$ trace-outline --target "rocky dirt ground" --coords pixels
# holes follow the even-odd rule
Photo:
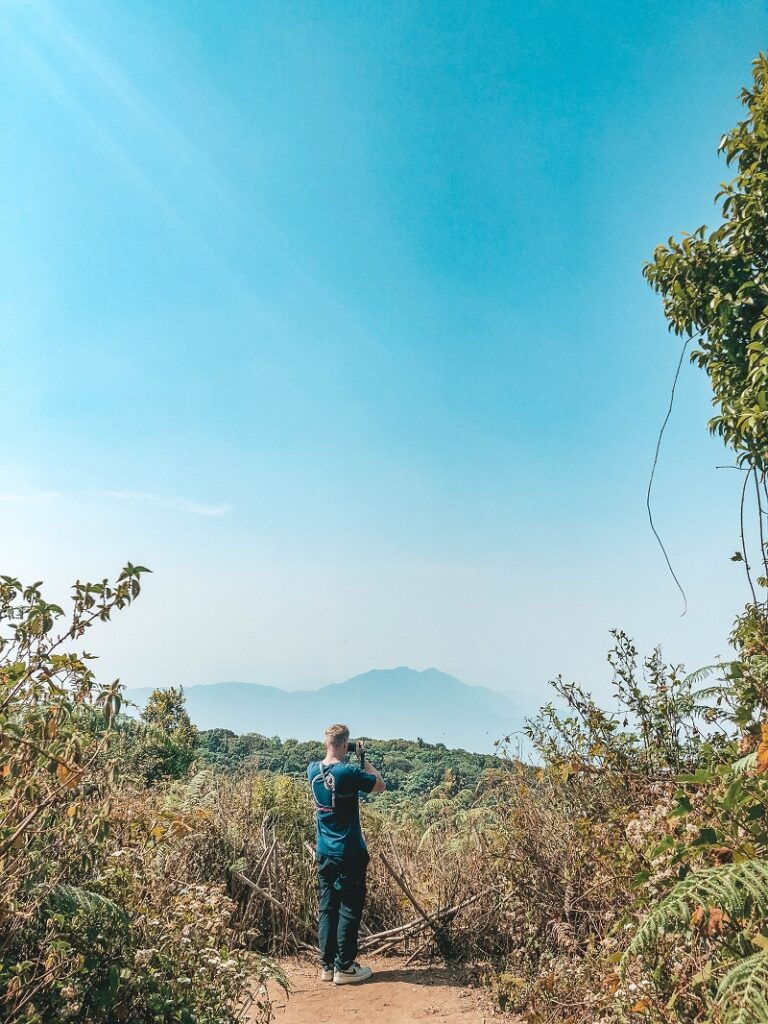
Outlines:
[[[290,980],[292,992],[286,997],[279,987],[271,992],[274,1003],[275,1024],[337,1024],[357,1020],[366,1024],[406,1024],[418,1021],[438,1021],[442,1024],[482,1024],[494,1018],[494,1014],[478,990],[465,982],[460,972],[443,964],[406,966],[396,959],[382,959],[365,962],[374,969],[374,976],[365,983],[343,986],[320,982],[317,967],[308,959],[287,961],[282,965]]]

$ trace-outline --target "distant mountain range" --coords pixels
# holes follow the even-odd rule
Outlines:
[[[238,734],[253,732],[303,741],[322,738],[324,727],[335,722],[347,723],[354,737],[418,739],[477,752],[493,752],[494,742],[522,727],[523,714],[507,697],[483,687],[470,686],[434,668],[420,671],[404,668],[373,670],[340,683],[313,690],[286,691],[271,686],[242,682],[225,682],[184,687],[190,720],[201,729],[226,728]],[[127,690],[126,697],[142,708],[153,688]]]

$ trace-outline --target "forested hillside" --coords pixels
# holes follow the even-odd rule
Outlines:
[[[469,806],[474,799],[477,788],[492,772],[500,770],[505,762],[495,756],[469,753],[465,750],[450,749],[442,744],[430,744],[420,741],[370,739],[361,737],[364,741],[367,755],[387,779],[387,791],[377,802],[377,806],[387,806],[409,800],[420,800],[437,790]],[[291,776],[303,781],[309,762],[324,757],[324,748],[318,742],[304,743],[289,739],[285,741],[256,734],[236,735],[230,731],[217,729],[198,733],[195,750],[200,760],[218,771],[239,772],[267,771]]]

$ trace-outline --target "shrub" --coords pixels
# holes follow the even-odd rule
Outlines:
[[[99,687],[90,666],[92,656],[71,650],[95,621],[104,621],[138,597],[144,568],[128,564],[115,583],[75,583],[70,615],[44,599],[38,583],[25,587],[9,576],[0,581],[0,744],[0,870],[4,882],[0,896],[0,1002],[4,1020],[36,1022],[193,1022],[208,1024],[239,1019],[239,1010],[253,992],[260,1001],[262,1019],[268,1018],[268,1003],[259,990],[276,972],[270,963],[240,948],[229,922],[235,908],[219,884],[180,877],[175,871],[173,849],[183,836],[177,829],[160,829],[146,790],[133,796],[120,784],[118,751],[127,733],[117,720],[122,697],[118,681]]]

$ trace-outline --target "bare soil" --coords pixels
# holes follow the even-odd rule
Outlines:
[[[287,961],[282,965],[290,980],[292,992],[286,997],[280,988],[271,991],[276,1024],[339,1024],[355,1019],[365,1024],[406,1024],[418,1021],[438,1021],[442,1024],[486,1024],[494,1014],[477,989],[466,984],[459,971],[443,964],[406,966],[396,959],[380,958],[362,961],[374,969],[374,975],[366,982],[342,986],[320,981],[318,968],[308,959]]]

